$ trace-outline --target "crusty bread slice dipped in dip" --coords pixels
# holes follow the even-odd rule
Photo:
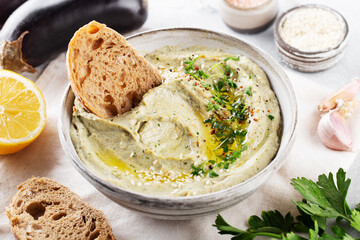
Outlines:
[[[73,91],[86,109],[101,118],[111,118],[119,114],[123,114],[138,104],[141,100],[143,95],[150,89],[162,83],[162,77],[152,65],[135,51],[127,42],[124,37],[115,31],[95,21],[93,21],[88,24],[80,28],[74,35],[69,44],[67,54],[67,67],[69,80]]]

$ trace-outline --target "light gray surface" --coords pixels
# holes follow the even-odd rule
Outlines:
[[[282,63],[277,55],[273,35],[273,26],[263,32],[256,34],[243,34],[234,32],[225,25],[218,14],[218,0],[183,0],[179,1],[171,0],[149,0],[149,16],[145,25],[134,33],[158,28],[173,27],[195,27],[208,29],[229,34],[246,40],[258,46],[271,55],[287,70],[293,71]],[[296,6],[309,3],[326,5],[335,9],[343,15],[348,22],[350,35],[348,45],[343,59],[335,66],[325,71],[316,73],[302,73],[303,76],[329,87],[336,89],[340,87],[354,77],[359,76],[360,66],[360,13],[359,15],[360,4],[360,0],[319,0],[315,1],[305,0],[279,0],[279,15],[289,9]],[[348,176],[353,180],[349,191],[348,200],[351,207],[360,202],[360,175],[356,173],[360,172],[360,156],[359,154],[348,172]]]
[[[276,53],[272,27],[261,33],[252,35],[241,34],[232,31],[223,23],[217,11],[218,0],[149,0],[149,16],[147,21],[144,26],[135,32],[127,34],[128,35],[138,32],[160,28],[171,27],[194,27],[208,29],[229,34],[246,40],[258,46],[271,55],[279,62],[279,58]],[[360,48],[360,27],[356,26],[360,23],[360,15],[358,11],[360,8],[360,0],[319,0],[315,1],[299,0],[280,0],[280,14],[290,8],[305,3],[311,3],[324,4],[334,8],[344,15],[349,24],[350,30],[350,35],[347,52],[342,60],[334,67],[324,72],[308,74],[302,73],[303,76],[335,89],[341,86],[352,78],[359,75],[360,65],[360,60],[358,59]],[[163,222],[155,226],[152,232],[143,232],[148,236],[156,233],[159,239],[180,239],[176,236],[168,236],[167,228],[173,230],[175,234],[181,229],[188,229],[183,236],[189,236],[183,239],[203,239],[200,231],[195,231],[194,228],[198,227],[199,219],[182,223],[178,221],[177,226],[179,229],[174,228],[171,222]],[[353,179],[349,193],[349,202],[352,207],[360,201],[360,188],[356,186],[360,183],[360,178],[357,173],[360,169],[360,158],[358,154],[357,160],[349,171],[348,177]],[[157,220],[143,218],[139,224],[151,224]],[[207,227],[213,224],[214,219],[203,218],[202,220]],[[212,239],[230,239],[230,237],[214,234]],[[291,203],[287,203],[289,199],[284,199],[284,206],[288,206]],[[69,186],[76,191],[76,183]],[[133,214],[133,218],[129,219],[130,224],[137,215]],[[101,206],[100,202],[93,201],[97,206]],[[283,64],[282,64],[285,70],[292,71]],[[86,196],[90,199],[94,200],[94,196]],[[239,225],[235,221],[233,225]],[[138,229],[140,233],[144,229]],[[45,166],[53,166],[48,164]],[[252,214],[259,214],[255,212]]]

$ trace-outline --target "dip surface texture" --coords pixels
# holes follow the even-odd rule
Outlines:
[[[139,105],[128,112],[111,119],[102,119],[86,111],[76,99],[70,133],[79,157],[90,170],[105,180],[132,191],[159,196],[190,196],[208,193],[228,188],[244,181],[257,173],[268,165],[278,150],[281,132],[281,118],[278,102],[262,69],[247,57],[230,55],[219,50],[196,46],[186,49],[175,47],[164,47],[145,56],[160,72],[166,80],[162,85],[152,89],[145,95]]]

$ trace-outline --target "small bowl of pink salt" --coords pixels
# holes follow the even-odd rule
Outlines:
[[[278,11],[278,0],[220,0],[220,6],[219,11],[222,18],[225,24],[235,31],[245,33],[255,33],[260,32],[268,28],[274,21],[277,15]]]

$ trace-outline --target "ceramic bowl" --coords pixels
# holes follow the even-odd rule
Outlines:
[[[268,166],[251,178],[235,186],[216,192],[197,196],[179,197],[160,197],[133,192],[110,183],[97,176],[87,168],[78,156],[70,137],[69,130],[72,114],[74,95],[69,86],[66,91],[63,98],[61,108],[61,116],[59,122],[59,134],[62,145],[66,153],[78,171],[93,185],[102,193],[115,202],[125,207],[155,218],[166,219],[188,219],[220,211],[236,204],[250,196],[260,186],[268,180],[281,166],[285,162],[295,137],[295,131],[297,119],[297,103],[293,88],[287,76],[279,64],[269,55],[257,47],[242,40],[220,33],[200,29],[178,28],[162,29],[141,33],[127,38],[129,43],[142,54],[153,51],[167,45],[179,45],[187,47],[199,44],[211,48],[219,48],[226,52],[236,55],[243,55],[247,56],[260,65],[267,75],[280,104],[283,123],[283,131],[279,150],[274,158]]]

